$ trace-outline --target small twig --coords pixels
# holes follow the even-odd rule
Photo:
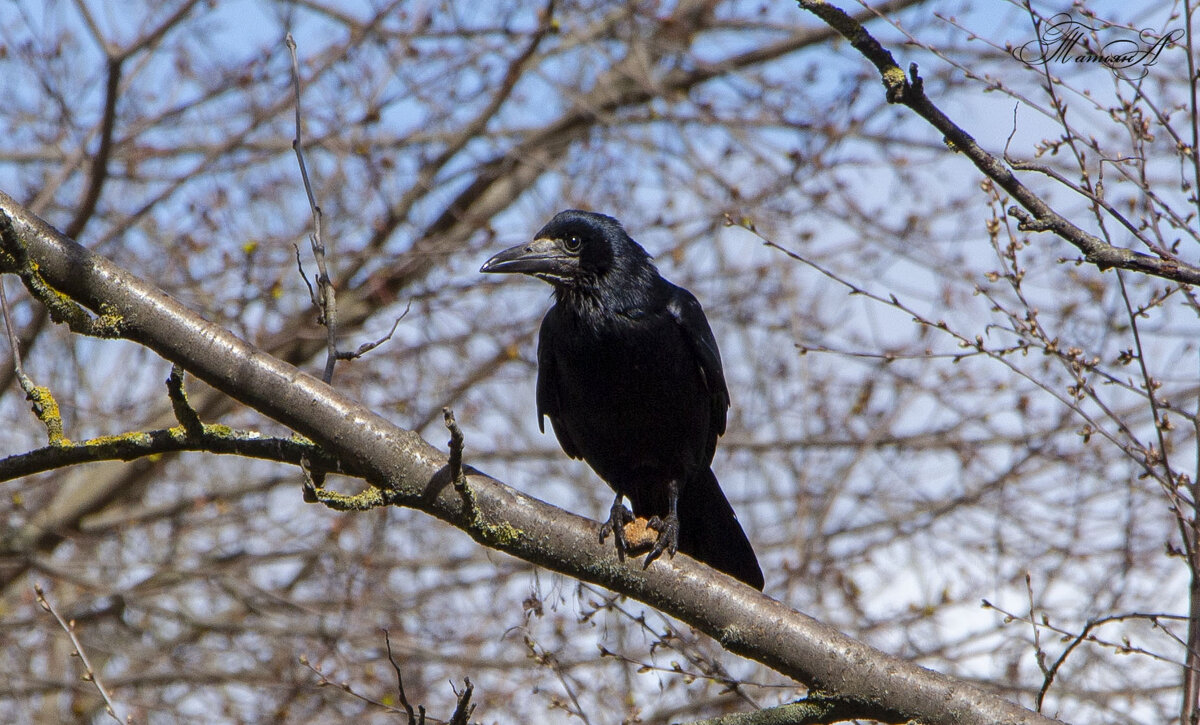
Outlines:
[[[445,424],[452,435],[448,444],[450,449],[448,463],[452,480],[457,490],[462,491],[466,488],[466,479],[464,475],[462,466],[464,443],[464,436],[456,421],[453,410],[449,407],[442,407]]]
[[[1029,622],[1032,628],[1035,660],[1044,677],[1042,695],[1049,689],[1054,677],[1054,673],[1046,667],[1046,652],[1042,649],[1040,630],[1036,618],[1035,602],[1031,575],[1027,570],[1025,577],[1029,606]],[[1039,713],[1041,711],[1042,699],[1040,695],[1037,704]]]
[[[547,668],[556,678],[570,700],[571,706],[561,700],[555,703],[555,707],[561,708],[570,716],[579,718],[584,725],[592,725],[588,713],[580,702],[577,694],[580,684],[571,677],[565,670],[560,659],[538,642],[530,632],[525,631],[523,638],[530,657],[536,661],[539,665]]]
[[[1194,185],[1200,186],[1200,133],[1200,118],[1197,114],[1200,110],[1198,99],[1196,82],[1189,84],[1189,110],[1191,137],[1191,159]],[[1192,26],[1192,20],[1194,9],[1190,0],[1184,0],[1185,17],[1187,21],[1184,25],[1186,40],[1188,78],[1195,79],[1197,74]],[[1187,705],[1185,715],[1195,711],[1197,704],[1193,701]],[[1193,193],[1193,199],[1200,212],[1200,199]],[[1193,691],[1193,695],[1198,694]]]
[[[12,322],[3,283],[0,281],[0,310],[2,314],[13,357],[13,364],[16,376],[23,390],[29,396],[34,385],[24,371],[21,358],[19,341]]]
[[[1135,346],[1134,353],[1139,366],[1152,415],[1159,448],[1157,461],[1153,461],[1150,452],[1154,447],[1149,447],[1147,453],[1147,465],[1152,465],[1156,462],[1161,464],[1165,478],[1162,484],[1166,494],[1173,501],[1176,523],[1179,528],[1187,562],[1194,568],[1197,561],[1197,542],[1193,538],[1190,524],[1182,506],[1179,477],[1172,468],[1169,457],[1167,436],[1165,431],[1169,429],[1166,414],[1161,411],[1156,382],[1149,373],[1145,360],[1145,354],[1141,341],[1138,321],[1139,313],[1135,312],[1121,270],[1116,270],[1119,287],[1129,320],[1130,328]]]
[[[366,696],[356,691],[348,681],[334,682],[319,668],[310,662],[306,655],[299,656],[299,663],[314,673],[319,679],[319,685],[336,687],[354,698],[392,713],[399,714],[403,713],[407,715],[408,725],[426,725],[426,710],[424,705],[417,705],[415,709],[409,702],[404,689],[401,669],[393,654],[388,630],[383,629],[388,658],[396,673],[399,698],[403,711],[394,706]],[[461,693],[451,684],[457,700],[456,707],[450,719],[446,720],[447,725],[467,725],[475,706],[469,702],[474,689],[468,677],[464,677],[465,687]]]
[[[1036,698],[1037,711],[1041,713],[1045,696],[1051,686],[1058,671],[1076,648],[1085,641],[1091,641],[1103,646],[1119,646],[1103,642],[1090,635],[1093,630],[1107,623],[1132,619],[1148,619],[1154,627],[1161,629],[1169,635],[1172,634],[1161,625],[1160,619],[1184,619],[1173,615],[1161,615],[1141,613],[1130,613],[1088,620],[1081,631],[1073,637],[1071,642],[1049,668],[1043,670],[1045,674],[1043,684]],[[1152,653],[1126,645],[1117,651],[1139,651],[1143,654],[1158,658]],[[1064,639],[1070,636],[1064,632]]]
[[[1040,232],[1049,231],[1053,228],[1048,222],[1035,218],[1022,208],[1012,205],[1007,210],[1010,215],[1018,220],[1018,230],[1030,232]]]
[[[355,690],[351,684],[346,681],[336,682],[332,680],[320,669],[309,661],[306,655],[302,654],[298,657],[300,664],[315,674],[319,679],[318,686],[331,686],[341,690],[356,699],[390,713],[400,714],[401,710],[387,703],[374,699]]]
[[[1092,388],[1081,383],[1090,399],[1097,403],[1128,441],[1123,441],[1116,433],[1105,428],[1072,398],[1036,379],[1008,358],[1005,349],[997,350],[986,346],[981,335],[972,340],[954,330],[944,321],[929,318],[902,302],[893,294],[886,297],[857,285],[818,263],[782,246],[759,233],[750,220],[734,221],[732,216],[726,215],[726,224],[741,226],[760,238],[766,246],[778,250],[793,259],[806,265],[848,289],[851,293],[900,310],[910,315],[917,324],[944,332],[952,337],[962,348],[975,350],[998,362],[1045,391],[1085,421],[1092,431],[1098,433],[1114,444],[1149,475],[1162,484],[1174,502],[1182,499],[1181,495],[1172,487],[1165,485],[1165,479],[1147,455],[1146,451],[1132,431],[1120,418],[1105,407]],[[1061,351],[1047,349],[1053,354],[1061,356]]]
[[[1125,637],[1121,643],[1103,640],[1090,633],[1101,626],[1117,622],[1140,620],[1149,622],[1152,627],[1160,631],[1177,644],[1184,645],[1183,639],[1163,625],[1163,621],[1186,623],[1189,616],[1164,613],[1129,612],[1087,620],[1084,631],[1077,636],[1101,647],[1111,649],[1120,654],[1136,653],[1167,664],[1178,664],[1177,658],[1134,645]],[[1004,616],[1006,624],[1012,622],[1026,623],[1028,621],[1024,615],[1015,614],[993,604],[985,599],[980,601],[983,608],[993,610]],[[1062,636],[1064,640],[1077,637],[1074,633],[1043,619],[1040,626],[1044,629]],[[1049,668],[1051,673],[1056,672],[1061,666],[1067,654],[1077,646],[1073,644],[1064,651],[1057,662]]]
[[[204,427],[196,410],[192,407],[187,399],[184,389],[184,376],[185,372],[182,367],[174,363],[166,383],[174,415],[189,437],[201,437],[204,433]]]
[[[342,352],[338,353],[338,359],[345,360],[351,360],[356,359],[386,342],[392,338],[400,322],[407,315],[411,308],[411,299],[405,309],[395,321],[389,332],[383,337],[374,341],[361,344],[358,349],[353,352]]]
[[[399,699],[406,712],[408,717],[409,725],[424,725],[425,721],[425,709],[423,705],[418,706],[420,716],[418,720],[414,713],[414,709],[407,699],[403,683],[402,672],[400,667],[393,654],[390,642],[389,631],[385,628],[383,631],[388,659],[396,673],[397,679],[397,686]]]
[[[63,424],[57,402],[48,388],[35,385],[24,371],[21,359],[19,342],[12,322],[2,280],[0,283],[0,308],[12,352],[15,375],[28,400],[32,402],[32,411],[47,429],[49,443],[54,446],[70,444],[64,434]]]
[[[85,669],[84,680],[92,682],[99,692],[105,704],[105,712],[119,723],[123,722],[116,712],[116,708],[101,680],[97,676],[74,630],[74,621],[68,622],[57,612],[47,599],[41,584],[35,584],[34,588],[36,600],[42,608],[53,616],[59,625],[67,634],[74,649],[73,654],[79,657]]]
[[[1044,700],[1051,686],[1058,671],[1067,658],[1081,643],[1087,639],[1092,629],[1096,624],[1096,620],[1089,620],[1081,631],[1064,650],[1057,660],[1047,669],[1043,668],[1044,674],[1044,680],[1036,699],[1036,707],[1038,712],[1042,711]]]
[[[473,490],[469,486],[463,468],[464,435],[458,425],[453,410],[447,406],[442,408],[445,425],[450,432],[448,466],[451,480],[463,503],[463,513],[470,522],[470,527],[473,532],[486,533],[488,529],[479,517],[479,511]]]
[[[1140,241],[1157,254],[1164,258],[1174,258],[1171,253],[1157,245],[1150,239],[1116,208],[1094,191],[1083,187],[1075,183],[1054,169],[1046,165],[1029,161],[1021,161],[1010,158],[1006,152],[1005,160],[1014,169],[1021,171],[1031,171],[1043,174],[1084,197],[1090,202],[1099,206],[1129,231],[1132,236]],[[1021,217],[1010,209],[1010,214],[1020,219]],[[1030,229],[1030,231],[1043,231],[1046,229]]]
[[[470,715],[475,710],[475,705],[470,703],[470,699],[473,692],[473,686],[468,677],[464,676],[464,690],[460,693],[454,689],[457,699],[456,707],[447,725],[468,725]]]
[[[317,291],[321,320],[327,330],[327,357],[322,380],[331,384],[336,363],[339,358],[337,346],[337,311],[335,290],[329,274],[326,259],[326,250],[322,237],[322,212],[316,201],[305,162],[302,128],[300,78],[295,41],[289,31],[285,39],[291,58],[292,78],[295,96],[295,136],[292,143],[299,165],[313,220],[313,231],[309,236],[311,247],[318,266]]]
[[[311,469],[311,465],[307,456],[302,456],[299,466],[302,473],[303,480],[302,489],[302,498],[305,503],[316,503],[320,501],[318,490],[323,488],[325,478],[323,473],[314,475]]]
[[[319,308],[319,302],[315,291],[306,273],[303,268],[301,254],[298,245],[293,243],[294,250],[299,273],[308,290],[311,302],[314,306]]]
[[[77,204],[74,216],[63,231],[66,236],[74,239],[79,237],[89,220],[93,217],[105,183],[109,177],[108,166],[112,151],[117,113],[117,105],[121,88],[120,83],[124,58],[111,56],[107,60],[107,74],[105,95],[101,121],[99,146],[92,160],[86,189],[83,196]]]
[[[1145,360],[1136,313],[1130,300],[1123,276],[1118,269],[1117,276],[1119,287],[1128,317],[1135,348],[1135,357],[1138,362],[1150,408],[1153,416],[1155,429],[1160,450],[1159,457],[1166,478],[1165,485],[1170,493],[1177,487],[1176,475],[1169,461],[1167,442],[1164,435],[1164,418],[1160,410],[1157,396],[1155,392],[1157,388],[1156,382],[1149,373]],[[1189,544],[1189,538],[1184,530],[1184,544],[1189,547],[1189,560],[1195,555]]]

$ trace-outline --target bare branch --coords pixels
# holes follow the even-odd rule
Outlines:
[[[947,117],[926,95],[915,63],[911,65],[908,77],[887,50],[856,20],[837,7],[821,0],[798,0],[800,7],[811,12],[839,32],[878,69],[884,85],[888,102],[906,105],[941,132],[949,148],[967,156],[981,172],[994,181],[1022,205],[1029,215],[1018,214],[1025,231],[1050,231],[1079,249],[1086,260],[1101,269],[1120,268],[1190,284],[1200,284],[1200,268],[1171,257],[1157,257],[1112,245],[1080,228],[1064,217],[1017,179],[1008,166],[982,148],[972,136]]]
[[[311,248],[318,267],[317,292],[321,323],[327,328],[327,355],[322,380],[331,384],[336,363],[339,358],[337,343],[338,318],[337,313],[336,292],[329,274],[326,258],[326,249],[322,236],[322,211],[316,201],[305,163],[302,129],[300,78],[295,41],[289,31],[285,39],[291,58],[292,79],[295,97],[295,135],[292,145],[297,158],[312,217],[313,231],[310,235]]]
[[[354,471],[345,467],[314,444],[298,437],[282,438],[266,437],[254,431],[232,429],[226,426],[204,426],[200,432],[186,432],[182,427],[144,431],[136,431],[96,438],[76,443],[64,438],[47,446],[0,459],[0,482],[78,464],[111,460],[131,461],[169,453],[191,451],[240,456],[297,465],[306,459],[318,470],[353,475]]]
[[[114,720],[119,723],[123,722],[107,690],[95,671],[84,649],[75,632],[74,622],[67,622],[56,610],[46,597],[41,584],[34,584],[35,597],[42,609],[51,614],[69,638],[73,647],[73,653],[79,657],[84,669],[83,679],[94,684],[105,704],[105,712]]]
[[[323,687],[330,686],[337,688],[354,698],[386,712],[397,714],[404,714],[399,710],[391,705],[361,693],[347,681],[335,682],[321,669],[310,661],[306,655],[300,655],[299,660],[300,664],[318,676],[318,684]]]
[[[203,436],[205,432],[204,426],[198,414],[188,401],[184,388],[184,369],[177,364],[173,364],[170,374],[166,382],[169,396],[175,416],[187,435],[191,437]]]
[[[416,719],[413,706],[409,703],[404,687],[402,672],[400,667],[393,654],[388,630],[386,628],[382,630],[385,638],[385,643],[387,655],[390,663],[395,671],[397,680],[397,690],[400,702],[408,716],[409,725],[424,725],[425,715],[424,707],[421,705],[420,718],[420,722]]]
[[[93,158],[86,189],[75,214],[64,233],[73,238],[78,238],[88,222],[93,216],[105,182],[108,177],[108,163],[111,156],[113,138],[116,121],[116,107],[120,88],[122,60],[116,57],[109,57],[107,64],[107,79],[100,133],[100,143],[96,154]]]
[[[69,443],[64,434],[63,423],[57,402],[49,388],[35,385],[32,380],[24,371],[21,360],[20,347],[13,325],[3,284],[0,282],[0,308],[12,352],[15,377],[26,395],[26,399],[33,403],[33,411],[46,428],[50,444],[54,447]]]
[[[411,308],[411,300],[406,306],[404,311],[396,318],[388,333],[382,337],[375,340],[361,344],[354,352],[340,352],[338,355],[340,360],[353,360],[361,357],[368,352],[391,340],[399,324],[407,315]]]
[[[443,413],[446,427],[451,432],[451,438],[449,442],[449,459],[448,463],[451,480],[458,489],[466,485],[463,469],[462,459],[464,446],[464,436],[456,421],[453,410],[448,407],[443,407]]]

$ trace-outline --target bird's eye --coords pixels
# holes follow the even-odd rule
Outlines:
[[[580,251],[582,244],[581,239],[577,236],[571,236],[564,241],[563,246],[566,251],[573,254]]]

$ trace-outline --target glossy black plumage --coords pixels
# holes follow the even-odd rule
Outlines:
[[[623,552],[623,524],[629,514],[620,504],[622,495],[630,500],[635,515],[648,518],[660,537],[646,561],[678,549],[761,590],[762,574],[750,544],[710,468],[718,436],[724,433],[729,398],[717,345],[700,304],[691,293],[661,278],[644,249],[630,238],[615,218],[571,209],[557,214],[530,242],[497,254],[482,267],[482,272],[518,272],[540,277],[554,286],[556,302],[542,321],[538,349],[537,407],[540,425],[548,417],[562,448],[571,457],[584,459],[618,494],[603,534],[613,532]]]

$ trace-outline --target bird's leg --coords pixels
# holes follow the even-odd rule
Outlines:
[[[650,519],[647,526],[659,532],[658,538],[654,546],[646,557],[643,568],[647,568],[651,562],[657,558],[665,551],[673,558],[678,548],[679,530],[679,521],[677,513],[677,505],[679,493],[679,485],[677,480],[672,479],[668,484],[669,514],[664,518],[655,516]]]
[[[634,516],[622,503],[622,494],[618,493],[610,510],[610,518],[600,526],[599,539],[602,544],[610,533],[614,536],[619,558],[623,562],[627,549],[627,543],[624,528],[625,524],[634,520]]]

